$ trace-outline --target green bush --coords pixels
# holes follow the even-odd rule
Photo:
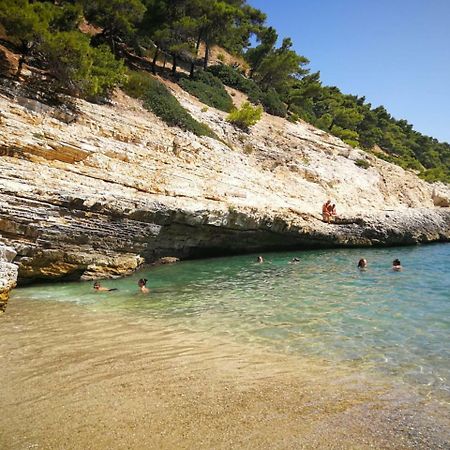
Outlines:
[[[370,164],[367,160],[363,159],[358,159],[354,161],[355,165],[359,167],[364,169],[368,169],[370,166]]]
[[[115,86],[120,85],[126,80],[126,74],[123,60],[117,60],[111,52],[108,46],[104,45],[101,45],[96,48],[91,48],[91,53],[92,61],[90,81],[90,88],[91,96],[105,95],[110,93]]]
[[[209,72],[204,71],[200,71],[195,74],[193,78],[182,77],[179,83],[182,88],[199,99],[203,103],[207,105],[221,110],[226,112],[230,112],[233,106],[232,99],[225,89],[223,84],[220,79]]]
[[[144,99],[146,94],[150,89],[150,82],[151,78],[149,74],[145,72],[130,71],[127,76],[127,80],[123,87],[124,91],[131,97],[139,99]]]
[[[143,99],[145,107],[154,113],[170,126],[177,126],[185,130],[190,131],[199,136],[203,135],[217,138],[213,131],[206,125],[198,122],[182,107],[178,101],[162,83],[152,76],[143,72],[130,72],[128,80],[124,87],[125,92],[129,95],[136,98]]]
[[[254,80],[249,79],[245,77],[238,71],[229,66],[223,65],[216,65],[208,68],[208,70],[218,78],[226,85],[236,89],[246,94],[250,102],[254,104],[262,104],[266,112],[270,114],[282,117],[286,117],[287,113],[286,105],[283,103],[278,93],[273,89],[263,92]]]
[[[279,94],[273,89],[269,89],[266,93],[264,93],[261,99],[261,103],[263,104],[264,109],[267,113],[281,117],[286,117],[287,113],[287,108],[280,98]]]
[[[116,60],[107,46],[101,46],[97,48],[91,48],[89,38],[78,31],[52,33],[41,45],[41,51],[45,57],[48,68],[54,77],[54,89],[64,91],[70,94],[88,98],[94,98],[108,94],[114,86],[122,83],[125,79],[125,71],[123,61]]]
[[[335,125],[333,125],[330,132],[335,136],[339,138],[343,141],[349,145],[353,147],[357,147],[359,145],[359,141],[358,140],[359,136],[357,132],[353,130],[343,128],[339,126]]]
[[[292,123],[296,123],[300,120],[300,116],[296,113],[291,113],[288,117],[287,119]]]
[[[215,65],[209,67],[208,70],[210,72],[222,81],[226,85],[236,89],[248,95],[250,101],[256,104],[260,102],[263,95],[263,93],[253,80],[245,78],[241,73],[229,66],[225,65]]]
[[[261,119],[263,108],[260,106],[253,107],[249,102],[245,102],[240,109],[235,109],[231,111],[227,118],[227,121],[235,125],[245,131],[248,131],[250,126],[254,125]]]
[[[446,183],[450,183],[450,171],[449,169],[441,168],[432,168],[434,169],[429,169],[425,170],[418,175],[426,181],[431,182],[442,181]]]

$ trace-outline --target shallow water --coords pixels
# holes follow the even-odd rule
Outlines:
[[[90,312],[100,314],[111,313],[146,325],[157,319],[167,329],[207,333],[214,337],[226,337],[237,343],[259,346],[273,352],[320,359],[329,364],[346,363],[361,372],[387,377],[420,395],[448,403],[450,399],[450,244],[382,249],[345,249],[266,254],[264,264],[258,264],[254,255],[191,261],[148,269],[122,280],[104,281],[103,285],[119,289],[111,293],[93,292],[90,283],[71,283],[34,286],[15,290],[11,302],[29,301],[49,303],[59,302],[72,304]],[[149,278],[150,295],[137,292],[137,280],[142,277]],[[369,269],[363,272],[357,271],[356,264],[360,256],[369,259]],[[405,269],[401,272],[391,271],[391,260],[399,257]],[[298,263],[290,262],[295,255],[301,259]]]

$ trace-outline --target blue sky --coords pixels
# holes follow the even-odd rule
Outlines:
[[[325,84],[338,86],[342,92],[364,96],[373,106],[384,105],[395,118],[408,120],[416,130],[445,142],[450,142],[450,0],[278,0],[274,1],[248,0],[249,4],[260,9],[268,15],[267,25],[273,25],[281,37],[291,37],[296,51],[311,60],[311,71],[320,70],[322,80]]]

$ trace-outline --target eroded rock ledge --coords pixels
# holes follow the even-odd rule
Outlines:
[[[4,312],[9,296],[9,292],[16,286],[18,271],[18,266],[12,263],[16,255],[16,253],[13,248],[0,245],[0,314]]]
[[[441,206],[449,204],[450,192],[446,185],[431,186],[413,174],[345,144],[341,141],[305,123],[293,124],[266,114],[249,135],[239,132],[224,120],[224,113],[210,108],[205,112],[202,104],[174,86],[170,86],[181,102],[194,116],[210,125],[223,141],[197,137],[166,125],[135,101],[118,92],[112,105],[100,106],[78,101],[81,114],[76,121],[64,121],[52,108],[23,98],[9,86],[7,95],[0,95],[0,243],[14,248],[19,284],[40,280],[85,279],[122,276],[133,272],[141,264],[165,256],[187,258],[269,250],[348,246],[397,245],[450,240],[450,210]],[[337,204],[340,219],[334,224],[322,223],[320,213],[321,204],[329,197]],[[354,163],[364,158],[371,167],[364,169]]]

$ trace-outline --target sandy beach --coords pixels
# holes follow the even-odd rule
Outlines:
[[[4,421],[0,434],[0,447],[6,449],[44,448],[49,449],[232,448],[397,448],[448,448],[448,416],[442,415],[442,406],[429,402],[418,404],[419,399],[380,379],[375,380],[362,375],[355,367],[331,365],[322,361],[271,353],[264,349],[173,328],[166,323],[153,320],[145,321],[91,311],[75,305],[21,300],[11,302],[8,312],[1,320],[0,375],[2,381],[1,406]]]

